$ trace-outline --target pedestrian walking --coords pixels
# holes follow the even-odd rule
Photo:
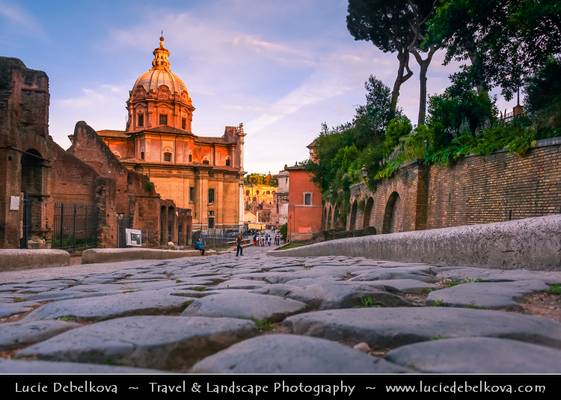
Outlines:
[[[237,235],[236,242],[236,257],[239,256],[243,256],[243,246],[242,248],[243,241],[243,237],[241,233]]]
[[[201,256],[204,256],[205,254],[205,243],[201,236],[195,243],[195,249],[200,250],[201,252]]]

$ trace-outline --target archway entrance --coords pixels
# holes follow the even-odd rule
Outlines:
[[[43,184],[43,159],[40,153],[33,149],[29,149],[21,156],[21,191],[23,195],[22,230],[20,242],[20,248],[28,248],[28,240],[34,236],[42,234],[42,216]]]
[[[351,210],[351,214],[350,221],[349,230],[352,231],[356,229],[356,225],[357,209],[357,201],[355,200],[352,204]]]
[[[369,197],[366,203],[364,212],[363,223],[363,229],[367,229],[370,225],[371,215],[373,207],[374,201],[372,197]]]
[[[398,192],[393,192],[390,196],[386,205],[384,216],[383,229],[383,233],[389,233],[396,232],[398,228],[397,213],[399,209],[400,198]]]

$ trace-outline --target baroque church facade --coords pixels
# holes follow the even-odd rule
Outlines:
[[[222,137],[208,137],[195,135],[191,128],[194,107],[186,86],[182,79],[172,71],[169,59],[170,51],[165,48],[163,35],[158,46],[153,52],[152,67],[138,77],[130,91],[127,103],[128,118],[125,130],[98,130],[97,134],[126,168],[147,176],[155,186],[155,190],[164,198],[172,200],[178,208],[191,211],[193,231],[213,229],[238,229],[243,223],[244,206],[243,185],[244,125],[226,126]]]

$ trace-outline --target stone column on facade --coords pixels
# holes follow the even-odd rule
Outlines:
[[[208,170],[204,169],[200,169],[196,177],[197,206],[198,214],[198,228],[202,230],[208,228]]]
[[[223,173],[216,173],[215,176],[216,187],[215,192],[216,190],[215,211],[215,223],[217,227],[223,228],[226,222],[224,218],[225,211],[228,206],[225,202],[232,201],[225,196],[224,189],[224,178],[225,178]]]

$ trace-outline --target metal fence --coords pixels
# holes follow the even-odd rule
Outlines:
[[[226,247],[234,243],[237,235],[243,230],[243,225],[225,225],[220,228],[197,230],[192,232],[191,241],[193,244],[201,237],[204,239],[206,248],[215,248]]]
[[[55,203],[54,230],[52,245],[53,248],[72,250],[80,250],[97,246],[97,211],[94,206],[79,204],[75,204]]]

